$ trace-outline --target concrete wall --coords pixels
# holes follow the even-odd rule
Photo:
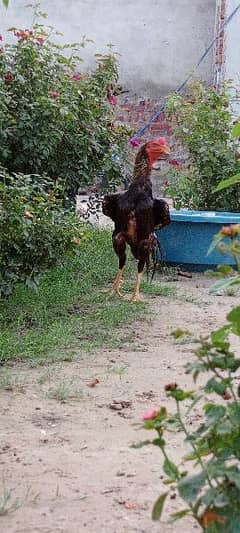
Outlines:
[[[54,25],[57,29],[64,33],[64,42],[76,41],[80,40],[83,34],[94,40],[94,44],[89,44],[83,54],[88,65],[91,66],[93,54],[97,51],[104,52],[108,43],[115,45],[115,50],[121,54],[120,61],[120,80],[134,95],[158,98],[177,87],[192,69],[213,37],[215,16],[216,0],[41,0],[41,8],[49,12],[49,23]],[[0,11],[1,30],[11,26],[18,26],[24,29],[30,27],[32,18],[29,9],[24,8],[27,0],[10,0],[10,8],[5,11],[1,4]],[[210,80],[212,75],[212,54],[210,54],[198,74],[205,80]]]

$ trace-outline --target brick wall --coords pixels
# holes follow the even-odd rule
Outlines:
[[[135,133],[138,130],[143,126],[149,122],[153,115],[159,111],[163,103],[163,100],[153,100],[149,98],[131,98],[123,97],[119,100],[120,108],[120,113],[118,117],[118,121],[128,125],[132,128]],[[171,129],[169,124],[167,121],[164,111],[160,116],[151,126],[144,135],[144,139],[146,139],[157,136],[167,135],[171,135]]]

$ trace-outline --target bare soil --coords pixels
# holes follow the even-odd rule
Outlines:
[[[173,493],[164,514],[164,524],[151,522],[151,511],[154,501],[163,490],[160,452],[151,446],[136,450],[130,447],[131,443],[148,438],[149,434],[135,426],[147,409],[164,404],[172,407],[171,402],[165,398],[164,384],[176,381],[179,385],[192,387],[191,378],[184,373],[184,364],[193,358],[192,350],[194,346],[190,338],[184,343],[175,341],[170,333],[177,328],[190,330],[194,336],[211,331],[225,322],[225,314],[237,303],[234,297],[209,295],[209,287],[212,281],[195,274],[192,280],[182,279],[176,282],[178,297],[149,297],[149,304],[153,310],[152,321],[137,323],[134,327],[135,344],[131,349],[113,350],[100,350],[93,354],[80,354],[74,362],[34,368],[19,363],[9,369],[9,382],[5,390],[0,391],[0,412],[1,416],[0,435],[0,498],[4,491],[13,490],[8,504],[11,512],[0,516],[0,529],[2,533],[151,533],[159,532],[177,533],[180,526],[188,533],[200,530],[188,518],[172,525],[166,524],[168,512],[178,510],[181,505]],[[182,443],[182,436],[177,432],[171,439],[170,445],[172,456],[176,461],[180,460],[185,449]],[[192,414],[193,419],[201,416],[195,408]],[[18,510],[16,498],[22,499]],[[132,325],[125,333],[132,332]]]

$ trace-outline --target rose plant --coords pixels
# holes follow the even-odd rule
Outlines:
[[[54,179],[59,178],[64,180],[67,193],[73,197],[80,186],[92,184],[99,173],[104,174],[110,171],[111,180],[119,181],[121,177],[120,167],[114,163],[114,154],[126,149],[128,132],[127,128],[117,126],[114,122],[116,113],[115,108],[108,99],[108,87],[117,83],[117,60],[115,54],[97,55],[95,69],[90,73],[80,71],[81,60],[80,53],[86,41],[60,46],[53,41],[54,29],[44,26],[37,20],[31,29],[11,29],[15,42],[1,42],[0,55],[0,164],[8,169],[9,173],[18,172],[28,174],[45,174]]]
[[[196,360],[186,365],[186,373],[191,373],[195,384],[200,374],[207,375],[207,382],[196,390],[184,390],[175,383],[170,383],[165,386],[166,395],[175,401],[176,411],[170,414],[165,406],[151,408],[143,417],[143,427],[147,430],[156,430],[157,437],[140,443],[134,446],[156,445],[161,451],[163,456],[164,485],[171,485],[185,503],[184,508],[170,515],[170,521],[176,521],[188,515],[192,516],[205,533],[238,533],[240,521],[239,501],[240,497],[240,393],[239,377],[240,359],[234,344],[234,337],[240,342],[240,306],[236,306],[227,316],[227,323],[207,336],[199,339],[197,348],[194,352]],[[221,252],[230,254],[234,257],[236,265],[234,269],[227,265],[221,266],[217,275],[225,278],[216,281],[211,290],[214,292],[231,287],[240,287],[240,224],[223,227],[214,240],[211,248],[218,246]],[[179,465],[169,456],[168,445],[172,432],[181,432],[189,450]],[[152,515],[153,521],[161,518],[165,501],[170,494],[170,490],[166,490],[157,500],[153,508]],[[192,408],[199,404],[200,423],[196,422],[190,427],[189,418]],[[186,401],[191,404],[187,408],[183,406]]]
[[[187,391],[182,389],[175,383],[168,383],[165,388],[167,395],[175,400],[176,406],[176,412],[169,413],[166,407],[154,408],[150,418],[150,411],[144,418],[144,427],[147,431],[154,430],[157,434],[155,438],[143,442],[135,447],[151,444],[158,447],[163,455],[163,469],[165,476],[164,484],[173,488],[184,502],[184,507],[170,516],[171,523],[188,515],[194,518],[203,531],[210,533],[235,533],[239,532],[240,514],[239,506],[240,490],[240,456],[239,452],[240,432],[240,393],[238,380],[240,365],[240,359],[232,350],[229,339],[230,334],[240,338],[240,307],[236,307],[227,317],[228,323],[218,330],[213,332],[209,338],[202,338],[198,348],[195,352],[196,361],[187,365],[186,371],[192,373],[195,383],[200,373],[207,373],[208,377],[206,384],[196,391]],[[179,466],[169,454],[167,444],[174,431],[180,432],[191,450],[183,459]],[[154,505],[152,513],[153,521],[161,518],[165,501],[172,491],[166,488]],[[201,401],[202,416],[200,424],[196,423],[194,429],[189,428],[188,420],[191,408]],[[185,401],[191,402],[191,406],[187,409],[182,407]],[[203,404],[203,398],[207,394],[207,401]],[[208,399],[212,394],[213,400]]]

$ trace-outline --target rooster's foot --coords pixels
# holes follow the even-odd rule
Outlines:
[[[121,289],[117,289],[113,288],[110,292],[109,296],[113,296],[116,295],[122,298],[124,297],[123,293],[119,290]]]
[[[133,295],[130,301],[135,303],[138,302],[142,302],[144,301],[142,297],[138,294],[133,294]]]

